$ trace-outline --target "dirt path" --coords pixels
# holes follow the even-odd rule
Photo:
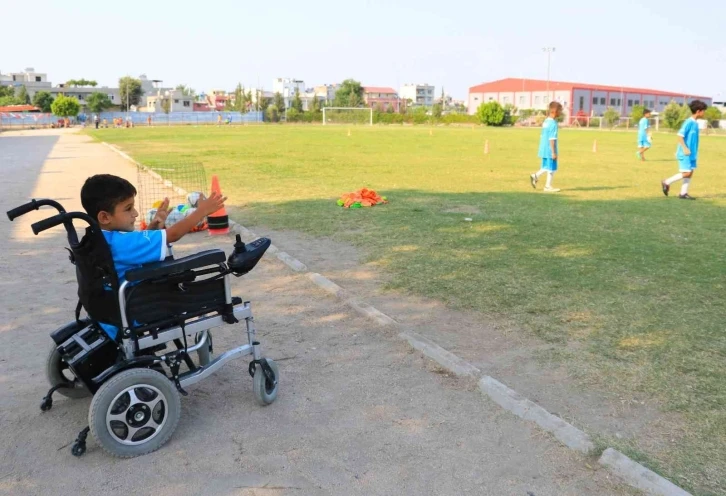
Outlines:
[[[372,326],[275,259],[266,257],[250,275],[235,280],[234,293],[252,301],[262,342],[270,356],[280,361],[281,393],[276,403],[264,409],[255,404],[245,361],[231,362],[214,376],[196,385],[182,402],[182,419],[172,440],[157,453],[130,460],[115,460],[104,454],[90,437],[87,454],[79,460],[70,455],[68,446],[86,423],[89,400],[56,400],[52,411],[42,414],[37,406],[47,387],[43,367],[50,340],[47,333],[72,318],[76,289],[73,271],[63,249],[64,237],[60,228],[33,237],[29,225],[43,216],[35,213],[12,223],[3,220],[0,241],[0,335],[3,339],[0,360],[0,494],[17,495],[149,494],[162,495],[402,494],[553,495],[617,495],[634,493],[611,480],[596,464],[565,449],[549,437],[483,399],[473,385],[446,375],[394,337]],[[93,173],[109,172],[135,179],[136,171],[109,150],[83,136],[51,131],[47,132],[4,133],[0,139],[0,171],[8,187],[0,203],[3,212],[35,196],[59,198],[68,208],[79,209],[78,193],[83,180]],[[197,234],[177,246],[177,254],[214,246],[231,249],[231,239]],[[215,349],[220,352],[243,338],[239,325],[215,330]]]

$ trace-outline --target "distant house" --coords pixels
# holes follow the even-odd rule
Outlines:
[[[399,111],[400,101],[398,95],[394,89],[389,87],[381,87],[365,86],[363,89],[363,99],[367,107],[374,108],[380,105],[385,111],[391,106],[395,112]]]

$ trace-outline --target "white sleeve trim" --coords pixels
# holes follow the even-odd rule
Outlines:
[[[686,135],[680,132],[676,135],[682,137],[686,137],[684,136]]]
[[[167,243],[167,236],[166,229],[162,229],[161,232],[161,236],[162,240],[161,245],[160,261],[164,261],[166,258],[168,254]]]

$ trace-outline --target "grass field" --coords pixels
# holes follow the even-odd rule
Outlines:
[[[635,133],[560,130],[560,170],[554,178],[560,194],[546,194],[531,189],[527,175],[538,168],[537,150],[538,130],[446,128],[384,128],[353,127],[351,136],[341,127],[267,126],[228,128],[164,128],[91,131],[92,136],[117,144],[148,166],[179,159],[201,161],[209,172],[218,174],[238,220],[245,224],[295,230],[357,244],[391,273],[396,287],[446,302],[449,306],[483,311],[516,328],[561,346],[561,359],[584,375],[583,381],[609,388],[642,391],[688,421],[680,440],[668,453],[638,454],[625,444],[620,446],[697,494],[726,494],[726,334],[724,330],[726,270],[724,247],[726,231],[726,138],[704,136],[690,193],[700,198],[695,203],[681,200],[661,195],[660,180],[676,172],[674,135],[658,134],[644,164],[635,159]],[[334,205],[339,194],[362,187],[370,187],[389,197],[390,205],[347,211]],[[483,155],[484,139],[489,139],[491,155]],[[596,138],[599,152],[591,152]]]

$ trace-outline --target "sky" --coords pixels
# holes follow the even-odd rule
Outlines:
[[[29,67],[47,74],[54,85],[69,79],[93,79],[106,86],[116,86],[119,76],[145,74],[151,79],[162,79],[165,87],[185,84],[200,92],[216,89],[231,90],[239,83],[271,89],[274,77],[302,78],[308,87],[354,78],[364,85],[399,87],[406,83],[429,83],[459,99],[466,98],[469,86],[507,77],[547,79],[547,56],[542,47],[555,47],[551,60],[551,80],[642,87],[702,96],[726,96],[726,3],[722,0],[676,1],[672,0],[546,1],[418,0],[292,1],[257,2],[222,0],[200,2],[75,0],[71,3],[54,0],[35,0],[32,5],[14,1],[2,7],[0,30],[0,73],[17,72]]]

